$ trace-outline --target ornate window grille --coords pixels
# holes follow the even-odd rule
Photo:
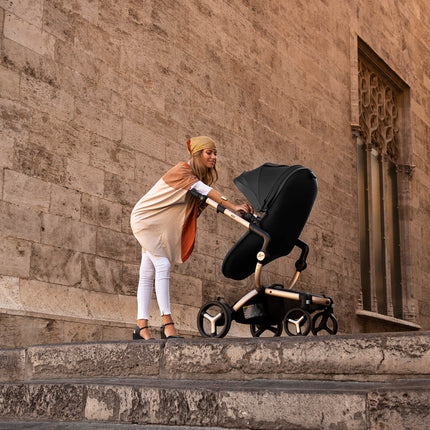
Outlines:
[[[409,127],[408,118],[409,90],[406,84],[399,78],[363,43],[358,43],[358,91],[359,125],[354,131],[357,144],[358,186],[360,233],[360,250],[362,293],[362,307],[365,311],[401,320],[414,322],[416,318],[410,270],[409,235],[409,185],[413,169],[406,161],[410,158],[408,134]]]

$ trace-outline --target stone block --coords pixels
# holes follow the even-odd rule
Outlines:
[[[172,272],[170,280],[170,293],[171,301],[175,303],[192,306],[200,307],[202,303],[202,281],[199,279],[192,276],[188,276],[182,275]]]
[[[38,280],[58,284],[71,286],[81,283],[81,254],[75,251],[39,244],[34,244],[32,248],[30,271],[30,278]],[[75,301],[74,306],[79,305]]]
[[[91,163],[93,166],[112,173],[119,175],[128,180],[133,180],[135,175],[135,154],[130,149],[122,147],[121,145],[108,139],[97,136],[95,140],[92,142],[91,149]]]
[[[79,322],[65,320],[62,323],[63,328],[62,335],[62,342],[69,343],[95,342],[103,340],[103,333],[104,327],[102,326],[96,321],[92,324],[90,320],[87,321]]]
[[[3,55],[4,63],[8,65],[8,67],[39,80],[55,87],[59,86],[58,81],[61,74],[59,68],[54,59],[44,56],[10,39],[3,39]]]
[[[101,60],[93,57],[87,53],[77,48],[72,44],[68,42],[64,42],[58,39],[55,46],[55,60],[61,65],[66,66],[74,71],[79,73],[86,77],[95,81],[97,80],[99,75],[102,64]]]
[[[73,160],[69,159],[67,163],[67,174],[66,185],[73,189],[75,189],[92,195],[101,196],[103,195],[104,187],[104,172],[91,166],[77,162]]]
[[[13,164],[14,170],[25,174],[29,176],[36,177],[48,183],[52,183],[63,184],[66,179],[66,160],[57,155],[47,151],[33,142],[31,141],[24,143],[16,144],[14,150],[14,157]]]
[[[49,2],[44,2],[43,26],[44,30],[60,40],[73,42],[76,31],[76,15],[75,15],[69,11],[62,8],[57,4]]]
[[[52,183],[51,191],[49,211],[51,213],[54,215],[62,216],[66,218],[70,218],[75,220],[79,220],[81,216],[81,193],[77,191],[73,190],[53,184]],[[84,219],[82,219],[83,222],[88,222]]]
[[[74,104],[75,102],[73,96],[48,84],[35,79],[29,76],[25,76],[21,79],[20,88],[21,99],[30,106],[41,111],[58,118],[59,119],[68,121],[72,119],[74,114]]]
[[[124,321],[121,308],[119,302],[119,295],[92,291],[87,291],[84,299],[87,311],[91,319],[93,319],[105,322],[107,321],[116,323]]]
[[[165,101],[163,96],[157,91],[146,84],[142,84],[134,83],[131,90],[131,98],[130,103],[132,107],[134,106],[138,109],[142,109],[143,105],[158,111],[161,112],[165,112]]]
[[[21,140],[25,140],[28,136],[29,126],[32,114],[32,110],[21,103],[2,98],[0,101],[0,124],[2,128],[2,132],[7,136]]]
[[[40,241],[41,224],[40,213],[34,210],[14,204],[11,204],[4,201],[0,203],[0,231],[2,236],[9,236],[13,238],[24,239],[37,242]]]
[[[48,211],[49,207],[49,197],[51,188],[51,184],[11,170],[5,170],[4,175],[4,187],[3,196],[5,201],[9,202],[22,207],[28,207],[40,211]]]
[[[46,411],[46,405],[50,403],[49,414],[49,420],[77,420],[82,419],[82,411],[84,407],[85,386],[81,385],[53,385],[48,388],[42,385],[9,384],[3,385],[0,389],[0,394],[3,401],[0,404],[0,414],[5,417],[16,419],[18,415],[27,419],[40,419],[41,416],[48,418]]]
[[[144,190],[142,187],[142,195],[152,187],[158,179],[162,177],[171,167],[179,161],[176,161],[172,166],[163,161],[149,157],[148,155],[137,152],[136,155],[136,167],[135,171],[136,179],[140,184],[145,184],[146,186]]]
[[[97,254],[104,257],[118,260],[130,263],[135,263],[140,262],[141,249],[138,243],[134,237],[126,234],[102,228],[99,228],[97,234]]]
[[[28,364],[34,379],[49,379],[73,377],[93,377],[109,375],[113,377],[134,377],[154,375],[158,375],[163,344],[159,342],[149,342],[144,345],[140,342],[104,342],[98,343],[61,345],[35,346],[28,349]],[[94,363],[99,363],[95,367]]]
[[[96,227],[70,218],[66,218],[59,216],[47,214],[42,214],[42,224],[41,243],[58,247],[64,249],[69,249],[71,250],[94,254],[96,249]]]
[[[52,35],[42,30],[41,26],[41,22],[37,23],[40,26],[35,25],[20,18],[13,14],[6,12],[4,26],[4,36],[40,54],[50,58],[54,58],[55,39]]]
[[[0,381],[4,382],[21,381],[25,379],[25,349],[12,349],[10,350],[0,350]]]
[[[100,78],[99,82],[100,86],[110,89],[123,96],[127,98],[131,98],[131,93],[132,79],[128,74],[119,72],[115,69],[111,67],[104,67],[100,72]]]
[[[121,73],[132,75],[134,79],[137,79],[138,81],[147,83],[151,81],[151,71],[153,67],[154,61],[140,51],[139,42],[130,40],[130,43],[120,45],[120,54],[119,58],[120,64],[119,69]],[[141,111],[140,107],[138,111]]]
[[[137,287],[139,278],[139,270],[140,264],[128,264],[124,263],[122,267],[121,286],[121,293],[125,295],[136,295],[137,291]]]
[[[162,377],[180,377],[180,375],[185,378],[193,373],[195,374],[204,373],[213,375],[217,373],[217,378],[221,378],[223,373],[229,373],[232,369],[232,365],[230,364],[229,357],[225,355],[225,351],[230,348],[220,343],[216,344],[202,340],[194,340],[186,345],[180,345],[177,343],[172,343],[166,344],[164,361],[164,365]],[[191,358],[195,356],[197,350],[199,350],[199,359],[197,363]],[[246,351],[238,346],[236,350],[240,349],[238,357]],[[179,356],[182,358],[178,361]]]
[[[19,74],[12,70],[10,70],[3,66],[0,66],[0,97],[4,98],[8,98],[16,101],[19,97]]]
[[[190,276],[194,276],[198,279],[203,280],[214,281],[218,280],[216,275],[218,272],[215,267],[216,258],[209,256],[196,253],[198,252],[193,252],[188,260],[183,264],[176,266],[175,271],[180,274]]]
[[[20,298],[19,289],[19,277],[4,276],[0,275],[0,308],[5,309],[22,310],[22,306]]]
[[[25,21],[32,24],[40,29],[42,26],[42,18],[43,14],[44,0],[33,0],[35,1],[27,0],[10,0],[2,3],[2,8]]]
[[[122,227],[122,205],[103,199],[85,194],[82,194],[82,214],[81,218],[83,222],[104,227],[112,230],[121,231]]]
[[[6,168],[12,169],[13,165],[13,156],[15,139],[13,137],[9,136],[5,134],[0,141],[0,168]],[[1,180],[3,184],[3,169],[1,171]],[[3,191],[3,187],[1,187],[1,194]]]
[[[361,394],[349,395],[323,392],[315,393],[285,392],[271,392],[257,390],[245,392],[226,391],[220,393],[219,417],[218,426],[233,426],[257,429],[331,428],[366,429],[366,414],[365,395]]]
[[[121,140],[122,128],[122,122],[120,117],[111,113],[104,108],[90,103],[85,103],[80,100],[76,100],[76,107],[74,119],[74,122],[85,129],[104,137],[117,141]]]
[[[94,109],[104,109],[109,108],[111,113],[115,113],[112,99],[112,93],[111,89],[101,86],[97,81],[86,76],[74,70],[67,66],[59,66],[58,81],[59,87],[66,92],[74,95],[75,100],[79,100],[81,104],[88,104],[92,105]],[[87,149],[90,149],[89,144]]]
[[[104,341],[110,342],[115,341],[121,341],[128,340],[132,339],[132,335],[135,322],[132,326],[131,323],[128,327],[115,325],[105,325],[103,328],[103,332],[101,338]],[[124,315],[123,310],[124,309],[121,304],[121,300],[120,299],[121,314]],[[133,321],[135,321],[135,316],[136,312],[134,310],[133,315]]]
[[[30,272],[31,243],[24,240],[17,239],[6,237],[2,237],[0,243],[0,273],[3,275],[18,277],[28,277]]]
[[[415,390],[409,389],[390,391],[380,390],[368,393],[368,406],[369,428],[375,429],[388,430],[393,428],[406,429],[427,429],[430,424],[430,414],[428,406],[430,403],[430,394],[428,389],[423,388]]]
[[[130,148],[161,160],[165,160],[166,152],[166,141],[162,136],[141,125],[131,121],[125,120],[123,126],[123,139],[122,141],[124,145]]]
[[[44,148],[48,151],[59,155],[66,159],[71,159],[89,166],[90,156],[89,143],[91,138],[90,133],[82,128],[68,124],[68,123],[41,112],[34,112],[33,119],[31,123],[31,129],[30,140],[39,146]],[[57,143],[62,141],[62,146]]]
[[[89,22],[93,24],[98,24],[98,19],[99,11],[98,2],[91,0],[78,0],[72,3],[67,0],[60,0],[56,2],[57,7],[61,7],[61,9],[72,12],[79,15],[83,18]]]
[[[91,319],[91,314],[88,303],[87,296],[84,290],[67,286],[33,280],[28,280],[22,279],[20,283],[20,295],[23,308],[27,311],[37,313],[45,318],[48,316],[54,318],[61,316],[66,319],[71,317]],[[55,328],[62,331],[63,326]],[[69,303],[75,303],[72,308]],[[51,339],[46,343],[52,343]],[[59,336],[58,332],[55,336]]]
[[[142,184],[135,182],[125,181],[121,176],[112,174],[106,171],[105,177],[104,192],[104,197],[109,200],[117,202],[123,205],[127,205],[132,208],[142,196],[146,192],[143,188]],[[131,209],[130,212],[131,215]]]
[[[123,233],[126,233],[132,235],[132,231],[130,223],[130,216],[132,211],[132,207],[127,206],[123,204],[122,210],[122,214],[121,229]]]
[[[83,255],[82,262],[82,278],[81,287],[91,291],[99,291],[113,294],[122,292],[122,281],[121,277],[122,265],[121,261],[98,257],[93,255]]]
[[[2,332],[2,336],[0,342],[2,348],[14,348],[27,347],[27,345],[53,343],[62,338],[63,330],[63,323],[57,319],[41,318],[28,317],[20,314],[15,316],[12,312],[18,312],[12,310],[10,314],[0,313],[0,325]]]
[[[122,317],[123,315],[123,322],[127,324],[127,327],[133,329],[135,325],[136,321],[137,306],[136,295],[132,293],[128,295],[119,294],[118,301]],[[153,312],[153,302],[150,307],[150,318],[151,320],[153,315],[159,318],[159,311],[157,308],[157,312]],[[115,339],[129,339],[129,330],[126,335]],[[157,327],[155,323],[153,324]]]
[[[119,65],[119,56],[120,50],[116,39],[109,34],[103,27],[89,24],[89,23],[83,20],[78,20],[75,25],[75,30],[74,45],[81,50],[88,53],[91,57],[100,59],[116,69]]]

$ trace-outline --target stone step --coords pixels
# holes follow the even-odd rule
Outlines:
[[[0,430],[167,430],[178,429],[178,426],[154,425],[122,424],[112,424],[104,422],[69,422],[25,421],[14,421],[0,421]],[[221,427],[210,427],[180,426],[180,430],[221,430]],[[232,430],[239,430],[237,429],[229,429]]]
[[[49,422],[57,424],[60,429],[76,423],[76,429],[116,425],[120,428],[148,426],[152,428],[184,428],[188,426],[209,428],[264,429],[314,429],[337,428],[360,429],[430,429],[430,333],[417,332],[412,334],[380,334],[297,338],[197,339],[111,342],[34,346],[24,349],[0,351],[0,417],[2,428],[19,428],[20,422],[36,426]]]
[[[236,381],[232,380],[190,380],[114,378],[92,378],[79,380],[71,379],[30,382],[18,384],[6,383],[0,387],[0,415],[5,419],[81,422],[166,425],[258,429],[312,429],[335,428],[364,429],[368,428],[427,429],[430,422],[428,406],[430,401],[429,380],[398,380],[394,382],[372,382],[269,380]]]
[[[69,378],[98,377],[132,377],[190,379],[230,379],[241,380],[264,379],[315,379],[369,381],[430,377],[430,332],[417,332],[412,334],[362,335],[311,337],[224,339],[193,339],[161,341],[128,341],[32,346],[25,349],[0,350],[0,381],[9,382]]]

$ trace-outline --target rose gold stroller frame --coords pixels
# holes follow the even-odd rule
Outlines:
[[[301,273],[307,266],[306,259],[309,252],[309,248],[307,244],[298,239],[294,245],[301,249],[301,255],[295,264],[296,270],[287,287],[282,289],[274,287],[264,287],[261,283],[261,273],[267,254],[267,249],[271,240],[270,235],[257,225],[243,218],[206,196],[201,195],[194,190],[192,190],[191,194],[212,207],[259,236],[263,239],[263,244],[261,250],[256,254],[257,261],[254,274],[255,288],[246,294],[241,298],[230,308],[233,313],[237,312],[252,299],[259,294],[263,293],[266,295],[296,301],[306,306],[313,306],[319,309],[327,309],[331,320],[335,319],[331,312],[333,305],[333,301],[329,297],[292,291],[292,289],[297,282]],[[219,313],[213,317],[206,315],[212,327],[221,316]],[[326,327],[327,317],[325,317],[323,330],[332,331]],[[298,324],[298,321],[290,320],[292,322]],[[334,331],[337,332],[337,323]]]

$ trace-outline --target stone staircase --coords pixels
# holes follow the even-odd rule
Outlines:
[[[0,350],[0,429],[173,429],[224,429],[430,429],[430,331],[404,334],[384,334],[308,337],[200,339],[108,342],[33,346],[24,349]]]

